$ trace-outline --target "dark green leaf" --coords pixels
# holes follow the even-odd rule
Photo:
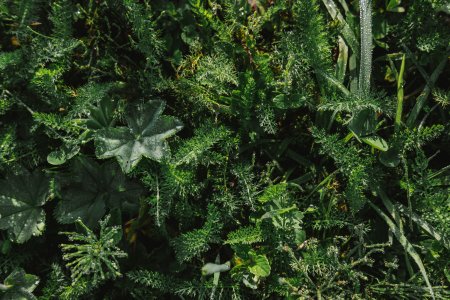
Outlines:
[[[126,204],[126,200],[136,200],[141,191],[139,186],[128,181],[115,162],[107,162],[101,165],[88,158],[80,157],[75,161],[70,185],[62,189],[62,200],[59,202],[55,212],[58,221],[65,224],[74,222],[79,218],[90,227],[96,227],[97,223],[104,215],[108,209],[121,208]]]
[[[144,105],[142,109],[134,114],[127,116],[128,127],[106,128],[99,131],[95,140],[97,157],[103,159],[112,157],[116,157],[122,169],[125,173],[129,173],[139,162],[144,157],[160,161],[169,154],[169,147],[166,139],[182,129],[182,123],[175,118],[161,115],[165,105],[163,101],[150,101]]]
[[[4,281],[5,292],[2,296],[1,300],[32,300],[37,299],[32,293],[39,283],[39,277],[30,274],[26,274],[23,269],[15,269]]]
[[[393,147],[392,147],[387,150],[387,151],[380,153],[379,159],[381,163],[388,167],[395,167],[399,165],[400,161],[399,151],[397,148]]]
[[[18,243],[22,243],[28,240],[33,235],[39,235],[43,232],[45,225],[45,213],[42,207],[47,199],[49,188],[49,181],[40,171],[36,171],[32,174],[26,173],[19,175],[8,176],[5,180],[0,182],[0,229],[8,230],[11,240]]]

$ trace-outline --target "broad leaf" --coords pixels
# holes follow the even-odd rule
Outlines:
[[[379,159],[382,164],[388,167],[397,167],[401,161],[400,156],[400,152],[398,148],[396,147],[392,147],[387,150],[387,151],[380,153]]]
[[[55,165],[59,165],[63,164],[68,160],[69,160],[75,156],[80,150],[80,146],[75,144],[75,145],[66,144],[62,146],[61,145],[60,149],[50,152],[47,157],[47,162],[50,164]]]
[[[250,266],[248,268],[251,273],[259,277],[266,277],[270,275],[271,268],[268,260],[266,256],[257,254],[256,254],[253,250],[249,252],[252,262]]]
[[[166,139],[182,129],[182,123],[174,117],[165,116],[161,116],[164,109],[165,103],[161,101],[150,101],[139,110],[133,114],[127,116],[128,127],[106,128],[98,131],[95,141],[97,157],[103,159],[112,157],[116,157],[122,169],[125,173],[129,173],[139,162],[144,157],[159,161],[169,154],[169,147]]]
[[[1,299],[21,300],[28,300],[37,299],[32,293],[37,286],[39,282],[39,277],[30,274],[26,274],[23,269],[16,269],[5,279],[4,284],[4,289],[5,291]]]
[[[90,110],[90,116],[86,123],[87,127],[93,130],[97,130],[113,126],[114,120],[114,110],[117,102],[113,102],[110,98],[105,98],[100,101],[98,107]]]
[[[39,235],[43,232],[45,225],[45,214],[42,205],[46,202],[49,189],[49,181],[40,171],[36,171],[32,174],[27,172],[20,175],[10,176],[0,182],[0,229],[8,230],[9,235],[11,240],[18,243],[22,243],[28,240],[33,235]]]
[[[100,165],[88,158],[80,157],[74,162],[70,185],[62,188],[62,199],[58,204],[55,214],[59,222],[66,224],[75,222],[79,218],[87,225],[92,228],[96,227],[99,221],[105,214],[107,210],[128,208],[133,208],[133,203],[127,202],[126,199],[137,199],[141,191],[141,187],[128,181],[115,162],[110,161]]]
[[[376,122],[375,116],[375,112],[369,109],[366,109],[356,113],[355,114],[350,122],[348,126],[349,128],[358,138],[362,136],[367,136],[372,134],[375,132]]]

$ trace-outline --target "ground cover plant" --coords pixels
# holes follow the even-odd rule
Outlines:
[[[449,103],[450,8],[447,0],[142,0],[0,0],[0,299],[449,299],[450,269],[450,140]]]

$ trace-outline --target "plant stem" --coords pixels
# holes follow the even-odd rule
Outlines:
[[[371,0],[360,0],[360,41],[361,46],[360,61],[359,84],[359,90],[360,94],[364,95],[368,93],[370,89],[371,68],[372,62],[372,27],[371,4]]]
[[[401,125],[402,119],[403,106],[404,94],[404,87],[403,76],[405,68],[405,61],[406,55],[404,54],[402,58],[402,61],[400,71],[397,78],[397,108],[395,120],[395,127],[396,131],[398,131]]]

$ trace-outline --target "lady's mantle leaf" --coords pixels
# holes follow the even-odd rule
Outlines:
[[[128,127],[105,128],[98,131],[95,141],[97,157],[103,159],[112,157],[116,157],[122,169],[125,173],[129,173],[137,164],[144,157],[159,161],[169,154],[169,149],[166,139],[182,129],[182,123],[174,117],[165,116],[161,116],[165,106],[165,103],[161,101],[150,101],[134,114],[127,116]]]
[[[49,180],[42,174],[38,170],[32,174],[26,173],[21,175],[11,176],[0,182],[0,229],[8,230],[11,240],[18,243],[22,243],[28,240],[33,235],[39,235],[43,232],[45,225],[45,213],[41,206],[46,202],[49,189]]]
[[[75,162],[73,166],[74,171],[71,175],[71,182],[69,186],[63,188],[61,193],[63,199],[59,203],[56,209],[55,214],[58,221],[65,224],[74,222],[79,218],[86,224],[92,228],[97,227],[99,221],[104,215],[107,209],[122,208],[127,205],[126,199],[136,199],[141,191],[141,187],[128,181],[116,163],[112,161],[100,165],[88,158],[80,157]]]
[[[266,256],[257,254],[253,251],[251,250],[249,253],[252,262],[248,268],[251,273],[259,277],[266,277],[270,275],[271,268],[268,260]]]
[[[16,269],[5,279],[4,286],[4,292],[2,299],[6,299],[27,300],[37,299],[32,293],[39,283],[39,277],[31,274],[26,274],[23,269]]]

